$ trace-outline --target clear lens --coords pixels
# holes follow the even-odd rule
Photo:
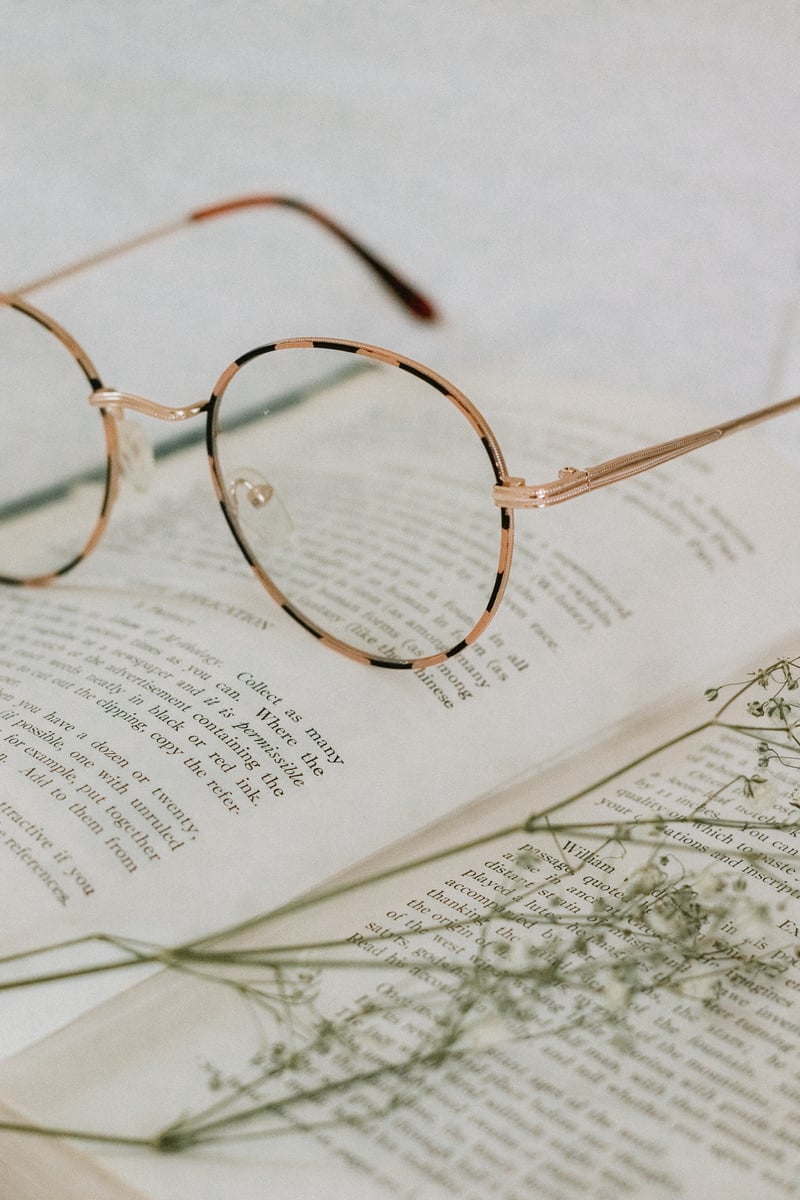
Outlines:
[[[35,319],[7,305],[0,307],[0,401],[4,420],[3,469],[0,478],[0,577],[10,581],[32,580],[64,569],[79,557],[97,524],[102,508],[107,480],[107,455],[102,418],[86,402],[91,388],[77,361],[63,343]]]
[[[434,383],[412,371],[345,350],[283,346],[247,360],[226,387],[218,408],[215,435],[218,477],[232,526],[255,565],[300,619],[374,659],[409,663],[456,647],[480,620],[495,588],[501,541],[500,513],[491,500],[496,471],[483,442],[464,412]]]

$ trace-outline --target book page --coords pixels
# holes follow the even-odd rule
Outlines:
[[[5,954],[98,931],[167,944],[197,938],[262,912],[450,810],[595,738],[600,730],[685,682],[688,670],[716,663],[731,643],[791,625],[795,613],[780,532],[769,508],[742,500],[740,479],[752,466],[754,438],[741,438],[552,512],[520,512],[512,578],[500,614],[479,642],[448,662],[416,673],[366,668],[327,650],[284,615],[256,583],[219,517],[199,443],[162,458],[149,492],[127,490],[104,541],[90,560],[49,589],[0,590],[0,897],[6,914],[1,935]],[[612,399],[600,390],[579,397],[543,387],[556,414],[519,420],[540,397],[517,381],[517,412],[506,419],[517,462],[549,479],[563,460],[593,461],[664,432],[640,399],[617,398],[613,420],[604,416]],[[790,522],[795,473],[770,458],[769,473]],[[768,572],[780,561],[781,587],[768,588]]]
[[[745,674],[748,706],[719,703],[633,724],[624,736],[455,819],[359,872],[376,882],[337,891],[207,949],[194,963],[195,979],[178,972],[150,981],[4,1068],[3,1089],[20,1113],[47,1126],[144,1139],[160,1134],[170,1153],[112,1144],[91,1146],[90,1161],[149,1197],[167,1200],[187,1195],[287,1196],[462,1197],[549,1198],[794,1196],[800,1156],[794,1121],[800,1083],[800,964],[797,916],[798,767],[784,752],[765,767],[758,736],[774,739],[751,705],[787,696],[783,659],[763,687]],[[69,1089],[53,1089],[54,1063]]]

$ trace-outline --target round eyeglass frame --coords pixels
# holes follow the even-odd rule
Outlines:
[[[506,464],[496,437],[478,409],[462,392],[442,376],[417,361],[389,350],[357,341],[322,338],[294,338],[281,340],[252,349],[231,363],[216,384],[209,403],[207,431],[207,449],[214,488],[226,521],[243,555],[261,583],[278,605],[323,644],[356,661],[383,668],[420,670],[437,665],[462,651],[482,634],[494,616],[506,586],[512,556],[514,532],[513,511],[509,508],[498,506],[499,527],[497,571],[488,593],[486,606],[469,631],[452,648],[414,659],[393,659],[374,657],[327,632],[293,605],[252,553],[234,515],[228,507],[224,481],[221,474],[216,447],[220,406],[226,389],[239,370],[252,360],[270,353],[295,349],[315,349],[339,351],[374,360],[410,373],[437,391],[467,420],[481,443],[489,461],[496,485],[502,485],[507,478]],[[487,490],[487,503],[495,504]]]
[[[118,492],[122,473],[119,454],[119,441],[116,422],[110,411],[100,408],[106,447],[106,475],[97,519],[85,543],[67,562],[51,571],[24,578],[0,574],[0,583],[21,586],[47,586],[70,571],[91,554],[103,536]],[[9,308],[34,321],[57,339],[69,352],[84,375],[90,388],[90,396],[103,388],[103,384],[92,361],[80,345],[57,321],[18,296],[0,294],[0,307]]]
[[[372,359],[412,374],[439,392],[468,422],[481,443],[488,458],[496,484],[503,485],[508,477],[504,456],[490,426],[472,402],[448,380],[412,358],[366,343],[326,338],[304,338],[284,339],[257,347],[236,358],[220,375],[208,400],[184,409],[173,409],[124,393],[110,392],[105,387],[87,353],[60,324],[19,297],[0,295],[0,303],[38,322],[64,345],[84,373],[104,426],[107,460],[105,487],[97,521],[82,549],[63,565],[48,573],[25,579],[0,576],[0,582],[25,586],[45,586],[72,570],[96,548],[106,529],[119,489],[122,472],[115,410],[127,408],[163,419],[176,420],[206,414],[206,445],[213,488],[226,522],[246,562],[269,595],[290,616],[320,642],[352,660],[383,668],[421,670],[436,666],[464,650],[484,632],[497,611],[507,583],[514,543],[513,509],[495,503],[489,491],[486,501],[498,508],[499,528],[497,570],[483,611],[468,631],[454,647],[412,660],[376,658],[327,632],[294,606],[254,556],[230,509],[216,451],[220,406],[229,383],[244,365],[266,354],[295,348],[335,350]],[[107,392],[110,404],[103,404]]]

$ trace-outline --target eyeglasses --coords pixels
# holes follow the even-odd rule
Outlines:
[[[281,196],[257,195],[195,211],[183,219],[63,268],[0,298],[0,388],[14,406],[11,441],[5,443],[0,493],[0,583],[43,586],[69,571],[93,550],[105,530],[133,443],[128,411],[173,423],[203,415],[212,482],[225,519],[248,564],[274,600],[318,640],[358,661],[389,668],[427,669],[457,654],[481,635],[497,612],[510,573],[515,509],[550,507],[644,471],[800,406],[800,396],[721,424],[583,469],[564,468],[553,482],[533,486],[509,474],[497,440],[480,412],[462,392],[436,373],[409,358],[371,345],[316,337],[273,342],[244,353],[224,370],[208,399],[178,409],[105,387],[88,356],[65,330],[24,298],[36,289],[191,224],[256,206],[285,206],[308,216],[346,244],[416,318],[431,321],[436,311],[425,297],[337,223],[306,203]]]

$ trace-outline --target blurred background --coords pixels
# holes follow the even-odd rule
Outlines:
[[[277,0],[0,0],[1,287],[8,290],[70,260],[224,198],[261,190],[299,196],[329,211],[427,290],[440,303],[444,321],[430,330],[406,318],[326,234],[290,212],[258,211],[199,228],[36,296],[37,304],[64,320],[94,358],[106,383],[177,404],[185,391],[205,396],[228,361],[254,344],[285,336],[335,335],[382,343],[416,356],[458,382],[482,372],[577,379],[694,401],[713,415],[732,415],[800,390],[800,7],[791,0]],[[770,436],[800,456],[800,420],[788,417]]]
[[[697,426],[800,392],[800,4],[790,0],[71,0],[0,0],[0,289],[11,290],[64,264],[219,200],[265,190],[298,196],[330,212],[434,296],[444,318],[432,328],[408,318],[327,233],[290,211],[257,210],[204,224],[34,295],[37,304],[63,321],[87,349],[106,384],[172,404],[205,398],[227,362],[255,345],[289,336],[346,336],[385,345],[422,360],[464,386],[492,420],[497,401],[535,404],[542,378],[569,382],[610,404],[617,391],[663,396],[663,423],[652,439],[687,432],[669,405],[687,400],[699,407]],[[800,414],[764,429],[800,463]],[[746,486],[769,493],[769,482],[756,472]]]

